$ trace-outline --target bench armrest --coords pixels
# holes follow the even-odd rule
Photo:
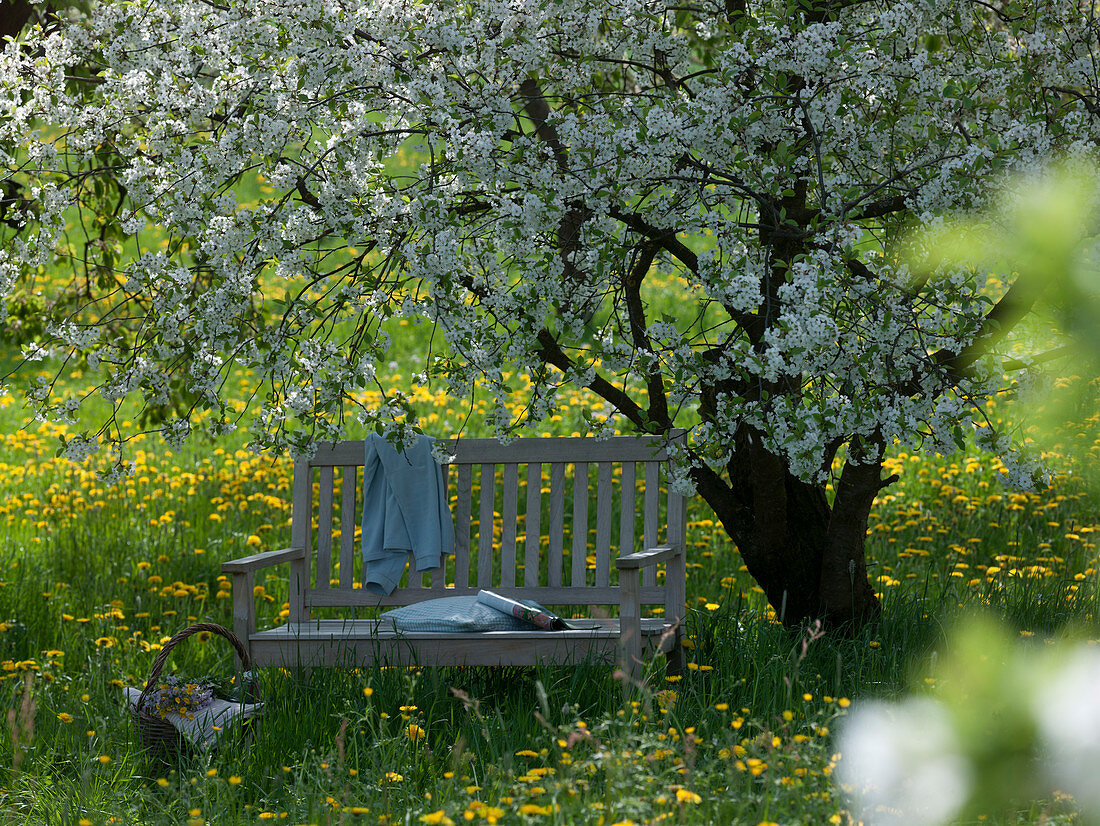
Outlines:
[[[221,567],[222,572],[236,574],[247,573],[284,562],[302,559],[305,557],[305,549],[300,547],[267,551],[223,563]]]
[[[664,545],[651,548],[617,558],[615,562],[616,566],[619,570],[639,569],[665,561],[681,554],[681,547]]]

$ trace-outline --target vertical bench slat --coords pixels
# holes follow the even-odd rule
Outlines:
[[[541,485],[542,481],[541,464],[536,462],[530,462],[527,469],[527,480],[525,522],[524,586],[537,586],[539,581],[539,567],[541,532]]]
[[[501,568],[500,585],[510,587],[515,585],[518,496],[518,463],[506,463],[503,469],[502,516]]]
[[[441,467],[442,481],[454,489],[455,557],[444,569],[421,573],[411,559],[402,590],[380,600],[354,588],[362,564],[356,559],[359,494],[362,442],[344,442],[321,448],[313,459],[295,462],[291,546],[302,551],[301,559],[286,550],[228,563],[222,569],[233,574],[233,629],[254,643],[253,571],[286,559],[290,562],[290,621],[309,621],[309,606],[342,607],[413,604],[446,592],[453,564],[456,584],[462,588],[504,586],[511,594],[522,598],[525,588],[534,588],[548,604],[620,605],[622,622],[621,651],[628,671],[636,671],[645,639],[647,651],[654,641],[641,633],[641,600],[663,602],[668,620],[684,619],[686,498],[669,490],[667,464],[647,441],[622,439],[606,445],[579,439],[554,441],[523,440],[514,451],[486,440],[467,444],[456,452],[455,467]],[[612,552],[626,554],[665,542],[680,550],[654,578],[652,566],[638,570],[625,563],[622,572],[611,574]],[[281,645],[277,655],[260,645],[253,661],[260,665],[292,661],[295,653],[309,657],[330,651],[319,643],[294,653],[291,645]],[[566,485],[572,485],[570,571],[564,572]],[[683,655],[678,647],[669,651],[669,669],[684,668]],[[540,564],[545,530],[549,568],[544,575]],[[500,501],[494,498],[498,463],[504,485]],[[593,557],[589,557],[589,518],[594,525]],[[449,649],[439,655],[439,663],[457,661]],[[480,482],[478,513],[474,511],[473,487]],[[523,560],[517,557],[521,530],[525,541]],[[547,521],[541,515],[545,493],[549,495]],[[495,562],[498,546],[504,546],[499,567]],[[525,481],[520,479],[520,464],[527,464]],[[472,534],[475,522],[479,525],[476,548]],[[474,480],[474,465],[480,465],[480,480]],[[597,479],[591,479],[591,466],[596,465]],[[524,566],[524,576],[516,576],[518,565]],[[548,463],[548,482],[544,482],[543,469]],[[517,654],[515,662],[531,659]],[[496,527],[498,508],[503,521]],[[588,567],[597,571],[590,581]],[[663,577],[663,587],[652,587]]]
[[[440,566],[432,572],[431,579],[431,589],[434,591],[442,591],[446,585],[446,573],[448,561],[448,555],[444,554],[441,558]],[[445,496],[449,496],[449,465],[442,465],[440,468],[443,489]]]
[[[320,469],[318,517],[317,556],[317,577],[316,588],[321,589],[331,588],[332,568],[332,535],[334,468],[330,466],[322,466]]]
[[[310,587],[311,534],[312,514],[312,472],[307,458],[296,460],[293,480],[291,542],[293,547],[300,547],[304,549],[304,558],[291,562],[290,597],[290,622],[307,621],[309,613],[303,599],[305,590]]]
[[[613,509],[612,494],[612,484],[613,466],[611,462],[599,462],[598,467],[596,510],[596,557],[595,586],[606,587],[609,583],[611,534]]]
[[[345,466],[341,472],[340,542],[340,566],[339,579],[341,588],[351,588],[353,583],[354,559],[354,545],[356,517],[357,466]]]
[[[586,583],[586,558],[588,525],[588,502],[589,492],[588,488],[589,468],[587,462],[577,462],[574,467],[572,559],[571,572],[571,587],[577,587]]]
[[[565,466],[562,462],[553,462],[550,471],[548,546],[548,586],[557,587],[562,586],[564,524]]]
[[[630,461],[622,462],[621,480],[619,556],[625,556],[639,549],[634,547],[636,489],[635,485],[636,475],[636,467],[634,462]]]
[[[495,485],[495,464],[481,464],[480,485],[480,506],[478,534],[477,586],[483,590],[492,587],[494,515]]]
[[[682,555],[680,561],[670,561],[666,568],[666,618],[671,619],[673,614],[679,612],[686,602],[686,497],[673,493],[670,488],[667,499],[666,536],[665,541],[672,545],[679,545]],[[684,616],[677,618],[683,621]]]
[[[682,548],[686,540],[685,512],[686,508],[686,497],[675,493],[670,489],[668,493],[666,526],[667,530],[665,541],[670,544],[679,544]]]
[[[644,497],[643,526],[643,548],[654,548],[658,543],[659,493],[659,473],[660,463],[653,461],[645,462]],[[656,567],[647,565],[642,574],[642,581],[643,587],[648,587],[656,584]]]
[[[456,530],[455,583],[456,587],[465,587],[469,586],[471,517],[472,501],[472,466],[468,464],[458,465],[456,484]]]

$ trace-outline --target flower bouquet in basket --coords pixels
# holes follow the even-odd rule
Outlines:
[[[132,717],[139,732],[142,745],[156,757],[164,759],[179,755],[189,748],[207,749],[216,745],[223,731],[233,723],[253,718],[262,708],[256,683],[249,669],[248,653],[240,641],[230,630],[206,622],[188,627],[171,638],[159,652],[144,690],[128,686],[125,690]],[[235,696],[231,696],[224,685],[213,677],[190,679],[174,675],[160,676],[169,654],[178,643],[195,634],[205,632],[224,637],[234,646],[245,669]]]

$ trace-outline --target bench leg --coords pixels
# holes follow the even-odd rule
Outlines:
[[[681,629],[677,628],[675,632],[675,642],[673,648],[666,653],[666,674],[671,676],[682,674],[686,667],[686,658],[684,646],[682,644]]]
[[[234,573],[232,588],[233,612],[233,631],[243,644],[251,657],[250,637],[255,628],[254,585],[254,575],[252,571],[241,573]]]
[[[643,676],[642,647],[640,605],[640,570],[620,571],[621,602],[620,607],[620,665],[627,678],[624,682],[624,689],[629,691],[632,685],[638,684]]]
[[[680,551],[668,563],[666,569],[666,593],[665,620],[674,626],[674,647],[666,654],[666,673],[671,675],[682,674],[686,666],[684,648],[682,644],[684,636],[684,624],[686,617],[686,558],[681,544]]]

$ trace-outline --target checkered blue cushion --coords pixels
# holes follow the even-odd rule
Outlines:
[[[476,596],[456,596],[435,599],[400,607],[383,613],[380,618],[381,622],[391,621],[397,630],[411,632],[464,632],[537,630],[533,625],[504,613],[478,601]]]

